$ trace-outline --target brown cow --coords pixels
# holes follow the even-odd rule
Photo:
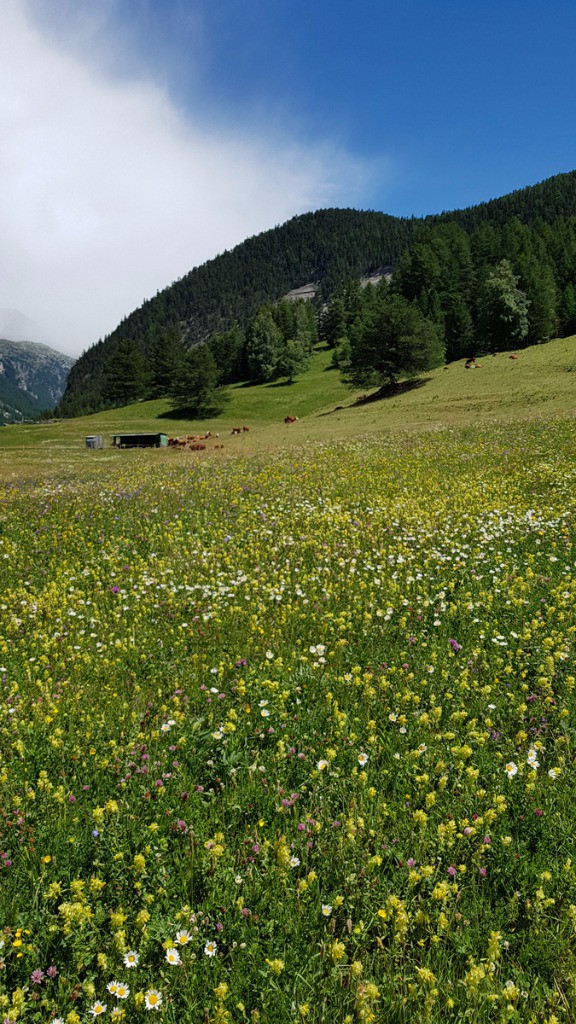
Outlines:
[[[248,426],[243,426],[242,429],[243,432],[245,433],[250,431],[250,427]]]
[[[233,429],[232,427],[231,434],[233,435],[238,434],[239,436],[242,432],[242,428],[238,427],[234,427]]]
[[[290,424],[296,422],[298,418],[294,416],[289,415],[284,418],[284,423],[286,424]]]

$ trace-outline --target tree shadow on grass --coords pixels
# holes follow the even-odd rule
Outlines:
[[[218,416],[223,410],[222,406],[217,406],[203,408],[202,410],[192,409],[189,407],[184,407],[174,408],[158,414],[156,418],[160,420],[166,419],[169,420],[189,420],[189,421],[210,419]]]
[[[385,385],[375,392],[369,395],[361,395],[354,400],[349,406],[337,406],[333,410],[317,414],[320,416],[328,416],[345,408],[351,409],[368,405],[387,399],[394,398],[420,388],[429,382],[433,378],[416,378]]]

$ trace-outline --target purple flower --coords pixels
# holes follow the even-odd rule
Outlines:
[[[455,652],[457,652],[461,650],[461,645],[454,639],[450,639],[449,642],[450,645]]]
[[[58,974],[58,969],[53,965],[51,965],[47,970],[47,974],[51,979],[55,978]]]
[[[36,969],[31,973],[30,979],[33,984],[41,984],[44,977],[44,972],[40,969]]]
[[[457,872],[455,867],[452,865],[450,865],[447,870],[447,874],[452,878],[454,878],[455,877]]]

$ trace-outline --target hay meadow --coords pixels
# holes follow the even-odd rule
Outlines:
[[[572,415],[576,340],[569,339],[523,353],[516,363],[498,355],[472,375],[455,366],[395,399],[358,404],[318,358],[315,395],[278,389],[258,404],[248,388],[232,398],[218,425],[226,447],[200,453],[85,451],[82,434],[161,422],[158,409],[136,408],[65,423],[3,428],[0,445],[0,1020],[76,1024],[92,1020],[275,1024],[460,1022],[554,1024],[576,1020],[575,682],[576,440]],[[228,438],[231,424],[248,420],[252,430],[239,439]],[[292,412],[301,419],[286,429],[280,416]]]

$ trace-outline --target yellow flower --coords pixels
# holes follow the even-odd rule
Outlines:
[[[273,960],[266,959],[265,963],[266,962],[271,969],[274,974],[280,975],[284,969],[285,965],[283,960],[277,958]]]

